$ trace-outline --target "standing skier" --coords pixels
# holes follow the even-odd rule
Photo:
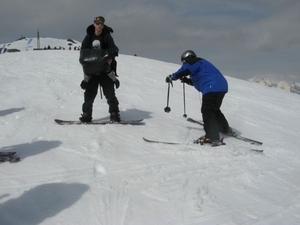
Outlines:
[[[115,93],[115,89],[114,84],[118,88],[120,84],[119,80],[116,77],[116,63],[115,58],[118,54],[118,49],[111,35],[113,31],[112,29],[104,24],[105,20],[103,16],[96,16],[93,24],[87,27],[87,34],[84,39],[81,46],[81,57],[80,61],[83,67],[84,73],[84,78],[80,85],[85,91],[84,94],[84,102],[82,106],[83,115],[79,119],[83,122],[91,122],[92,118],[93,104],[96,97],[99,85],[102,87],[104,95],[106,98],[109,106],[110,120],[112,122],[120,122],[119,103]],[[100,57],[100,52],[102,55],[100,60],[93,64],[91,62]],[[90,49],[99,49],[97,55],[91,55],[96,53]]]
[[[228,86],[227,82],[225,78],[219,70],[211,63],[203,58],[197,57],[195,53],[190,50],[186,50],[181,56],[181,61],[183,64],[180,69],[176,72],[166,77],[166,82],[170,83],[174,80],[180,79],[184,83],[194,86],[198,91],[202,93],[202,102],[201,111],[203,119],[204,125],[204,130],[206,134],[198,139],[198,142],[203,143],[209,143],[213,146],[217,146],[223,144],[220,140],[219,132],[230,134],[232,131],[225,117],[220,109],[223,99],[225,95],[228,91]],[[191,78],[187,78],[188,75]]]

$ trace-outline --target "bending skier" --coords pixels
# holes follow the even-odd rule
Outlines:
[[[200,137],[198,140],[201,143],[208,143],[214,146],[218,146],[222,144],[220,140],[219,132],[229,134],[233,133],[224,115],[220,109],[223,99],[225,95],[228,91],[228,84],[225,78],[222,74],[213,64],[206,60],[202,58],[196,56],[195,52],[191,50],[186,50],[181,56],[181,61],[183,64],[180,69],[176,72],[166,77],[166,82],[170,83],[174,80],[180,79],[182,83],[183,82],[193,86],[200,92],[202,93],[202,103],[201,110],[204,126],[205,135]],[[190,78],[186,77],[189,76]]]

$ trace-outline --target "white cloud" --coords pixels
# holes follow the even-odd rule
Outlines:
[[[129,54],[136,54],[165,61],[178,62],[178,57],[184,50],[192,48],[220,62],[226,68],[234,59],[239,59],[239,67],[245,70],[255,70],[247,61],[257,62],[255,68],[262,67],[258,54],[272,54],[268,56],[273,59],[273,65],[268,68],[275,71],[287,71],[291,74],[296,74],[300,69],[298,64],[294,65],[294,61],[286,57],[300,58],[300,29],[299,20],[300,2],[296,0],[264,0],[242,1],[236,0],[224,1],[220,0],[186,1],[171,0],[161,1],[156,0],[150,1],[143,1],[131,0],[124,2],[114,0],[103,2],[92,0],[88,3],[77,0],[73,1],[57,1],[37,2],[29,0],[25,2],[17,2],[13,0],[1,5],[0,21],[1,31],[0,43],[14,40],[22,36],[35,36],[38,28],[42,36],[51,36],[57,38],[72,38],[82,42],[87,26],[92,23],[94,16],[101,15],[106,18],[106,23],[115,30],[113,36],[122,53]],[[279,60],[278,54],[282,56]]]

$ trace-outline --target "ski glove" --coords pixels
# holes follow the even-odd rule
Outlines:
[[[189,85],[193,86],[193,84],[192,80],[186,77],[183,77],[179,79],[182,81],[180,82],[188,84]]]
[[[120,83],[118,79],[115,77],[117,76],[113,70],[112,71],[108,73],[108,75],[113,81],[116,87],[116,89],[118,89],[120,85]]]
[[[87,82],[90,80],[91,76],[89,75],[84,74],[84,81]]]
[[[80,85],[80,86],[84,91],[86,89],[88,82],[87,82],[83,80],[82,81]]]
[[[168,83],[172,83],[172,75],[168,75],[165,80],[167,84]]]
[[[114,82],[114,83],[116,87],[116,89],[118,89],[120,85],[120,83],[118,79],[116,78]]]

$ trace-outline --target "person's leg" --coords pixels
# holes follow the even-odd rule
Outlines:
[[[108,105],[109,105],[109,112],[111,116],[111,120],[118,122],[120,121],[119,108],[119,102],[116,96],[115,91],[114,82],[106,75],[101,78],[101,84],[104,96],[106,97]]]
[[[79,119],[82,120],[87,120],[83,122],[89,122],[88,120],[93,120],[92,119],[93,104],[96,97],[99,84],[99,80],[98,76],[92,76],[88,82],[87,86],[84,93],[84,102],[82,106],[82,109],[83,113],[81,118]]]
[[[223,133],[227,133],[230,132],[231,128],[229,126],[228,122],[226,118],[220,109],[222,104],[223,99],[226,93],[224,92],[220,93],[219,92],[219,96],[217,102],[217,106],[216,104],[217,109],[215,114],[219,129],[219,132]]]
[[[212,92],[205,94],[202,98],[202,104],[201,111],[203,119],[204,125],[204,130],[206,134],[206,138],[208,138],[212,141],[220,140],[219,133],[218,123],[216,117],[216,112],[218,109],[218,93],[214,93]]]

